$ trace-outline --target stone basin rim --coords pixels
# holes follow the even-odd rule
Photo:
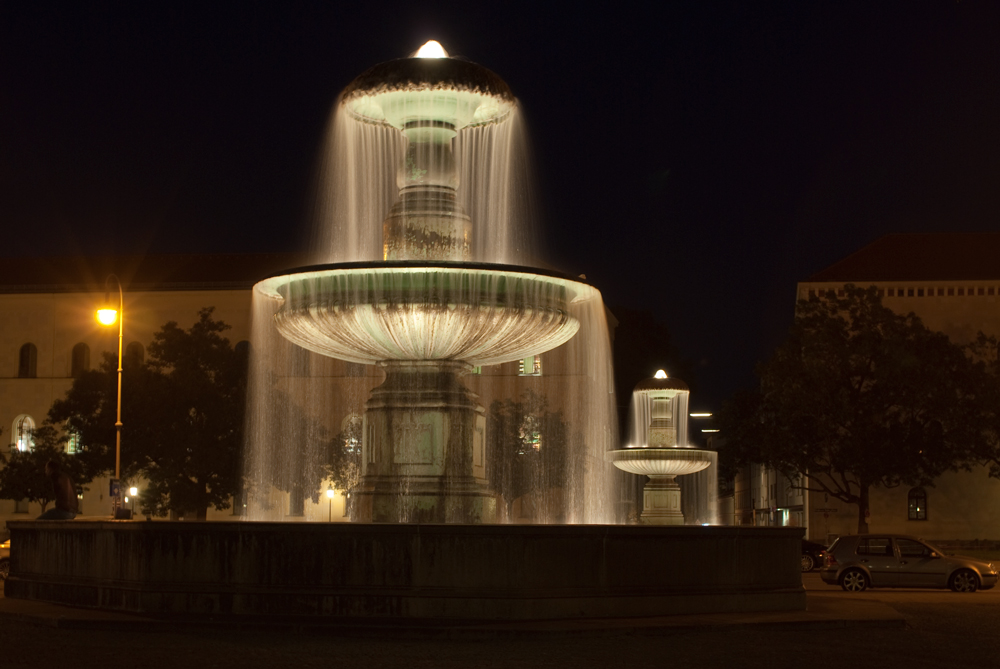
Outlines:
[[[517,265],[493,263],[432,261],[354,261],[352,262],[317,264],[280,270],[264,277],[255,283],[255,289],[273,298],[283,298],[276,289],[279,279],[290,279],[304,275],[340,271],[365,270],[391,270],[395,269],[413,271],[428,270],[483,271],[558,279],[585,287],[590,290],[580,291],[571,302],[577,302],[588,299],[599,291],[586,280],[557,270]]]

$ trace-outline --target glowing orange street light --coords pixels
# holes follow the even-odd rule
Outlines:
[[[117,398],[116,435],[115,470],[115,481],[120,483],[120,473],[121,431],[122,427],[121,412],[122,364],[123,318],[123,293],[120,281],[116,275],[112,274],[107,277],[105,284],[106,291],[105,300],[105,306],[97,311],[97,320],[108,327],[117,321],[119,326],[118,341]],[[119,298],[117,310],[110,300],[110,293],[109,284],[113,278],[118,288]],[[119,505],[120,491],[120,486],[113,502],[116,512]]]

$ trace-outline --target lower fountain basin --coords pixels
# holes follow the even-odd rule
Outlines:
[[[485,264],[387,262],[372,264],[353,263],[302,268],[260,281],[255,289],[283,302],[274,320],[280,333],[293,343],[320,354],[352,362],[370,364],[386,360],[461,360],[477,366],[505,363],[548,351],[568,341],[579,329],[579,321],[570,314],[570,304],[598,296],[598,291],[585,283],[537,269]]]
[[[686,448],[632,448],[614,450],[606,453],[606,459],[622,470],[633,474],[650,476],[683,475],[695,473],[707,468],[711,464],[715,451]]]
[[[739,611],[802,611],[806,607],[799,562],[802,527],[662,527],[583,525],[466,525],[122,521],[10,521],[12,560],[10,577],[4,583],[6,596],[191,621],[291,619],[309,624],[413,622],[457,626],[505,620],[604,619]]]

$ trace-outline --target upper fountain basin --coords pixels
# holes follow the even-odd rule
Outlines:
[[[633,474],[653,476],[662,475],[684,475],[698,472],[708,467],[715,455],[715,451],[687,448],[630,448],[608,451],[605,455],[606,459],[620,469]]]
[[[456,131],[468,126],[482,125],[502,120],[514,106],[516,101],[507,84],[495,73],[473,62],[452,58],[402,58],[379,64],[360,75],[344,89],[341,95],[342,103],[357,120],[373,123],[384,123],[401,130],[408,125],[431,121],[445,124]]]
[[[481,264],[384,262],[328,265],[298,269],[258,282],[256,289],[283,302],[274,319],[279,332],[294,344],[323,355],[366,365],[385,360],[459,360],[475,365],[502,364],[547,351],[568,341],[579,330],[579,321],[570,314],[569,304],[594,298],[600,294],[595,288],[574,279],[536,269],[501,265]]]

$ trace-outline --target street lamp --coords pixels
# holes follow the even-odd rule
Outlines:
[[[336,493],[330,484],[326,492],[329,502],[329,515],[328,522],[332,522],[332,502]]]
[[[115,467],[115,482],[120,481],[120,449],[122,424],[121,417],[122,360],[123,326],[123,293],[120,281],[116,275],[110,274],[105,281],[105,306],[97,311],[97,320],[104,325],[109,326],[117,321],[119,326],[118,341],[117,397],[116,438]],[[113,278],[118,288],[119,301],[116,309],[110,299],[110,293],[109,284]],[[114,497],[114,508],[116,512],[119,505],[120,487],[119,492]]]
[[[131,509],[134,517],[134,506],[135,498],[137,495],[138,491],[137,487],[132,486],[129,490],[130,495],[132,498],[132,507]]]

